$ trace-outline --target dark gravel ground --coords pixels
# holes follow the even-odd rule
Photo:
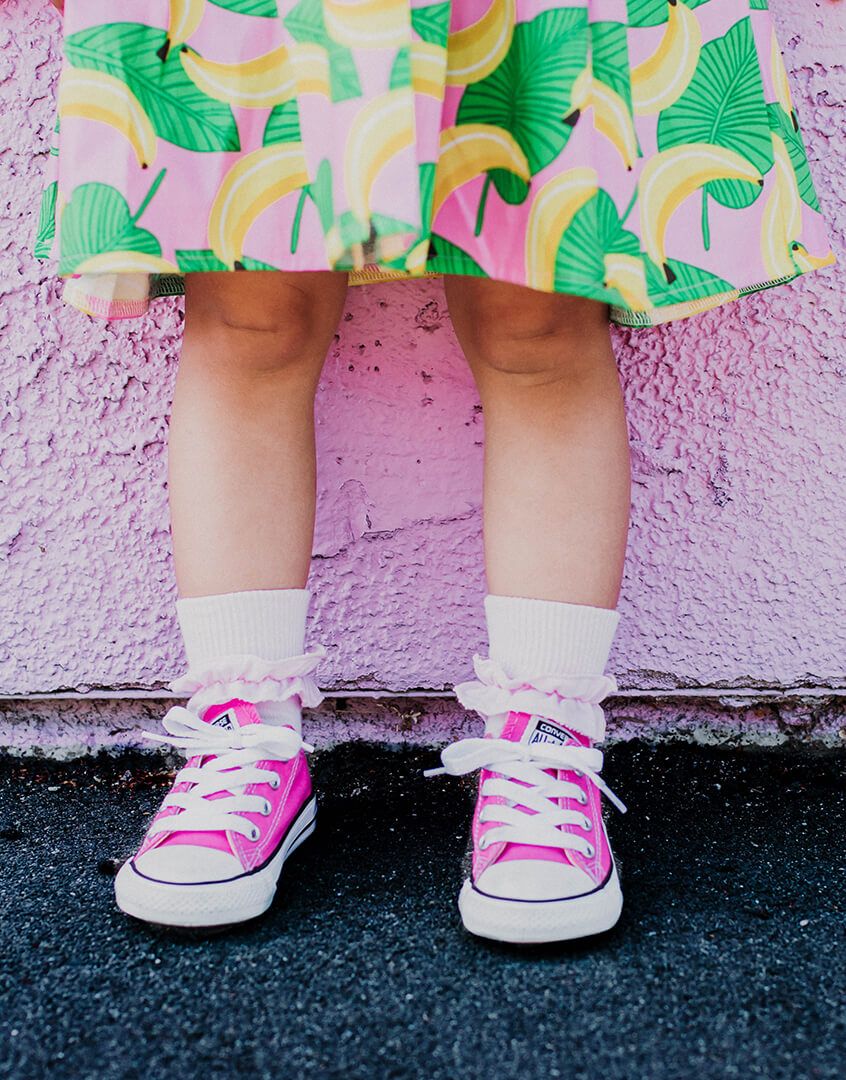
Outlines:
[[[455,904],[473,790],[466,782],[420,777],[436,754],[351,744],[324,754],[315,762],[321,801],[318,832],[287,865],[277,902],[264,919],[221,936],[187,939],[128,920],[112,904],[113,863],[132,851],[167,782],[154,758],[122,757],[60,765],[33,761],[0,763],[0,1074],[16,1078],[308,1077],[379,1078],[602,1078],[844,1077],[846,1058],[846,756],[627,744],[610,750],[604,774],[631,808],[626,817],[608,811],[626,898],[623,919],[611,933],[573,945],[525,950],[482,943],[463,932]]]

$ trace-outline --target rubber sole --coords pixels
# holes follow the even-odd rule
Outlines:
[[[228,881],[191,884],[166,883],[147,878],[136,870],[131,860],[125,862],[116,875],[114,886],[117,905],[124,913],[152,924],[180,928],[199,928],[222,927],[248,921],[264,913],[270,906],[276,893],[277,883],[286,859],[315,831],[316,799],[312,798],[305,804],[289,829],[278,851],[263,868]]]
[[[592,892],[571,898],[547,901],[522,901],[493,897],[476,890],[468,878],[459,894],[458,905],[465,928],[472,934],[494,941],[517,944],[539,944],[577,939],[610,930],[617,922],[622,911],[622,893],[615,865],[604,886]]]

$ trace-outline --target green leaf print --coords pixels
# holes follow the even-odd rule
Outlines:
[[[395,89],[410,86],[412,75],[411,66],[410,47],[406,45],[399,48],[390,72],[389,89]]]
[[[587,294],[593,293],[598,297],[606,297],[608,292],[602,287],[606,276],[604,256],[610,253],[619,253],[640,257],[640,242],[633,233],[623,228],[616,205],[608,192],[600,188],[577,212],[563,234],[556,257],[555,272],[555,291],[566,291],[574,285]]]
[[[179,269],[182,273],[216,271],[225,271],[229,269],[226,263],[218,259],[211,249],[176,249],[175,254],[175,260]]]
[[[750,9],[755,10],[768,10],[768,4],[767,0],[750,0]]]
[[[679,99],[660,114],[657,131],[658,150],[693,142],[711,143],[736,152],[747,159],[763,174],[773,165],[773,152],[760,69],[760,62],[748,16],[744,16],[724,35],[703,46],[693,78]],[[703,191],[703,232],[707,240],[707,200],[709,196],[725,206],[736,209],[748,206],[760,196],[762,187],[738,180],[714,180],[705,185]]]
[[[489,277],[486,271],[468,253],[439,234],[435,233],[431,237],[426,269],[437,271],[441,269],[439,262],[444,264],[444,272],[468,274],[474,276]]]
[[[71,35],[65,39],[65,54],[69,64],[100,70],[126,82],[147,113],[158,136],[180,147],[201,152],[236,151],[241,148],[234,115],[229,105],[208,96],[198,89],[183,70],[178,50],[172,50],[163,62],[157,54],[167,40],[165,30],[134,23],[110,23],[98,25]]]
[[[239,261],[245,270],[277,271],[278,268],[266,262],[247,256],[243,256]]]
[[[370,239],[370,229],[366,227],[352,211],[346,210],[339,217],[337,223],[342,244],[345,249],[354,244],[363,244]],[[345,268],[348,264],[344,261],[337,264],[338,269]]]
[[[816,211],[821,212],[803,141],[800,128],[794,126],[792,118],[788,116],[778,103],[768,103],[766,107],[772,130],[784,139],[796,177],[800,198]]]
[[[182,273],[218,271],[227,271],[229,267],[215,256],[214,252],[209,249],[182,249],[175,252],[177,266]],[[277,268],[261,261],[249,257],[245,255],[239,260],[239,264],[246,270],[276,270]]]
[[[431,233],[432,220],[431,220],[437,164],[433,162],[424,162],[419,165],[418,171],[420,187],[420,200],[423,231],[420,238],[427,238]]]
[[[55,215],[58,191],[58,184],[56,180],[46,186],[42,192],[37,230],[33,253],[36,258],[49,258],[55,236]]]
[[[451,3],[447,0],[447,2],[429,5],[425,7],[413,9],[411,13],[411,21],[412,27],[422,41],[443,47],[447,46],[451,9]]]
[[[308,183],[301,188],[291,230],[290,246],[290,250],[292,254],[296,252],[299,241],[300,229],[306,200],[311,194],[311,188]]]
[[[136,213],[132,214],[124,196],[113,186],[98,182],[89,182],[76,187],[63,212],[61,221],[59,274],[63,276],[73,273],[79,265],[93,256],[113,251],[130,251],[161,256],[160,243],[152,233],[137,226],[136,222],[154,195],[166,172],[162,169]]]
[[[625,101],[630,113],[632,112],[631,81],[627,27],[621,23],[609,21],[590,23],[591,45],[591,59],[593,75],[614,90]]]
[[[668,21],[668,0],[627,0],[627,23],[629,27],[647,27],[659,25]],[[685,0],[686,7],[694,9],[709,0]]]
[[[293,98],[274,107],[268,118],[263,135],[263,146],[279,143],[301,141],[301,132],[297,99]]]
[[[517,24],[509,51],[494,71],[484,79],[465,88],[457,112],[457,123],[483,123],[496,125],[509,131],[525,153],[531,174],[537,173],[557,157],[568,142],[574,126],[567,122],[573,84],[588,59],[588,29],[586,8],[562,7],[541,13],[531,20]],[[489,174],[501,198],[512,204],[524,202],[528,192],[527,184],[506,170],[494,169]]]
[[[371,220],[378,236],[386,236],[400,234],[413,233],[416,231],[414,225],[406,221],[389,216],[374,212],[371,216]]]
[[[334,221],[333,189],[332,182],[332,167],[330,159],[324,158],[318,167],[315,178],[309,185],[310,193],[318,212],[324,234],[328,232]]]
[[[278,11],[276,0],[209,0],[210,3],[238,14],[265,17],[277,17]]]
[[[672,271],[674,278],[672,285],[668,285],[663,275],[649,258],[644,258],[648,293],[655,306],[661,306],[708,297],[720,292],[728,292],[735,288],[730,282],[694,265],[668,258],[666,261]]]
[[[286,28],[297,42],[321,44],[327,50],[330,80],[330,98],[334,102],[347,100],[363,96],[357,68],[351,50],[330,38],[326,30],[323,14],[322,0],[300,0],[282,20]]]

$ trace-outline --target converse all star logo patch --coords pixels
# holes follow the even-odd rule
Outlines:
[[[210,721],[210,725],[227,730],[235,730],[236,726],[234,716],[234,712],[230,709],[222,713]]]
[[[563,729],[548,721],[538,718],[528,740],[528,745],[539,744],[551,744],[563,746],[571,741],[569,734]]]

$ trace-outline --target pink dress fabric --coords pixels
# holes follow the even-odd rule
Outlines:
[[[519,0],[369,0],[361,5],[328,0],[66,0],[60,120],[46,177],[36,255],[58,259],[67,302],[102,319],[139,317],[153,298],[184,292],[184,274],[197,271],[336,270],[354,285],[455,272],[606,301],[612,322],[643,327],[681,318],[830,265],[834,258],[812,179],[798,119],[766,0]],[[235,181],[250,162],[266,170],[265,182]]]

